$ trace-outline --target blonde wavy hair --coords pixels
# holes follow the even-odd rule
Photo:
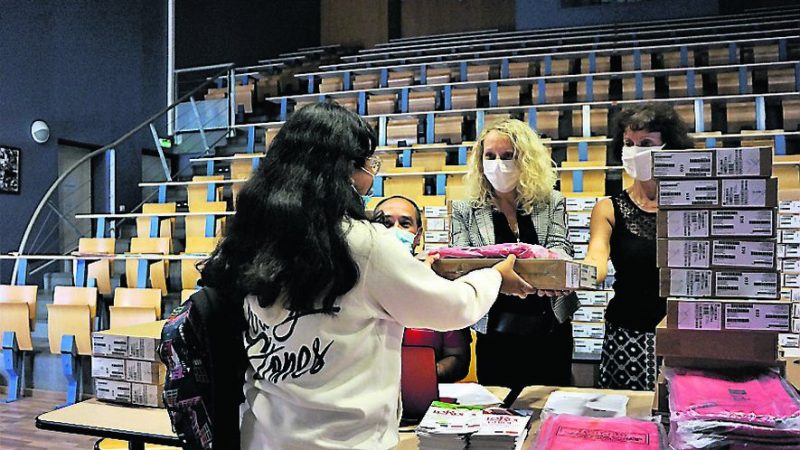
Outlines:
[[[516,189],[518,206],[527,214],[531,214],[534,207],[548,200],[557,178],[554,162],[551,158],[551,153],[544,145],[536,133],[525,123],[516,119],[505,119],[482,131],[472,150],[468,165],[468,172],[465,178],[467,194],[475,206],[484,207],[492,205],[494,198],[494,189],[483,174],[483,143],[486,137],[490,132],[495,131],[509,139],[516,153],[516,160],[520,170],[520,178]]]

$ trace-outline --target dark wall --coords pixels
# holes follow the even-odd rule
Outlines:
[[[320,0],[274,0],[259,2],[240,0],[215,1],[211,0],[176,0],[176,68],[182,68],[230,62],[240,65],[254,65],[258,60],[268,58],[303,47],[316,46],[320,44]]]
[[[23,232],[38,202],[57,176],[58,140],[63,139],[100,145],[108,144],[166,105],[166,3],[141,0],[108,1],[94,0],[38,0],[34,1],[0,0],[0,60],[3,64],[0,86],[0,144],[21,147],[21,193],[17,195],[0,195],[0,253],[17,249]],[[144,134],[119,147],[117,153],[117,193],[117,203],[132,208],[140,199],[140,148],[151,145]],[[48,121],[51,129],[51,139],[43,145],[35,144],[29,134],[31,122],[38,118]],[[9,282],[11,264],[0,264],[0,282]]]
[[[718,14],[719,8],[719,2],[710,0],[699,1],[693,0],[645,0],[633,3],[611,3],[603,5],[568,8],[562,8],[561,4],[562,0],[516,0],[516,24],[518,30],[531,29],[575,26],[620,23],[674,18],[693,17]]]

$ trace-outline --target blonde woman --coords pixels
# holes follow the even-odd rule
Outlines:
[[[499,243],[522,242],[541,245],[558,253],[565,259],[572,259],[573,249],[566,236],[565,213],[565,200],[559,192],[553,190],[556,174],[549,151],[530,127],[520,120],[508,119],[483,130],[473,148],[465,181],[468,189],[468,200],[453,202],[452,242],[456,246],[481,246]],[[473,328],[479,333],[476,345],[478,380],[485,385],[499,385],[517,389],[536,384],[565,386],[571,384],[571,362],[573,346],[571,316],[578,307],[577,297],[570,293],[538,290],[537,294],[522,299],[501,294],[491,309]],[[532,371],[530,361],[540,361]]]

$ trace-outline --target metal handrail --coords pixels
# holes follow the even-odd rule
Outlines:
[[[186,94],[181,97],[174,102],[153,115],[113,142],[87,154],[78,160],[58,177],[53,183],[44,195],[37,206],[26,228],[21,241],[18,252],[20,254],[24,254],[24,249],[34,225],[45,205],[52,195],[63,181],[75,170],[83,163],[107,151],[116,147],[160,117],[172,110],[176,108],[178,104],[184,102],[213,82],[213,80],[206,80]],[[216,78],[227,73],[235,67],[233,63],[213,66],[215,68],[219,67],[224,68],[218,72]],[[16,283],[19,266],[19,258],[15,262],[12,275],[11,285]]]

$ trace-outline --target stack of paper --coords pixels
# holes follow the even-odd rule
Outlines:
[[[520,450],[527,436],[530,416],[504,415],[489,414],[485,413],[483,415],[480,429],[469,438],[469,450]]]
[[[467,448],[469,435],[479,430],[481,426],[482,412],[480,408],[472,408],[438,402],[434,402],[428,410],[417,428],[416,432],[419,439],[419,450],[444,450],[456,449],[461,450]]]
[[[585,393],[562,391],[554,391],[549,397],[542,411],[542,419],[552,414],[569,414],[578,416],[593,417],[622,417],[626,416],[626,408],[628,401],[628,397],[623,395],[609,394]]]
[[[438,385],[440,398],[451,398],[456,400],[459,405],[488,406],[495,405],[499,405],[503,402],[483,386],[476,383],[441,383]]]

